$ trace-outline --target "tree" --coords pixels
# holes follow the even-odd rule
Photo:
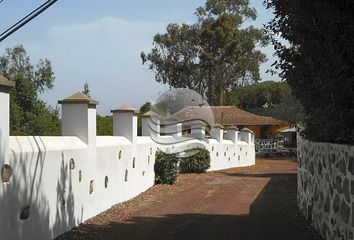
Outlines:
[[[168,25],[165,34],[157,34],[154,38],[154,46],[149,54],[141,53],[143,63],[147,62],[150,68],[155,74],[155,78],[157,82],[168,84],[173,88],[188,88],[196,91],[208,99],[210,105],[223,105],[224,99],[224,93],[243,85],[260,80],[259,73],[259,65],[267,60],[265,55],[256,48],[268,44],[267,36],[260,30],[252,27],[242,28],[242,24],[248,19],[253,20],[256,18],[256,11],[248,6],[249,0],[237,1],[239,0],[207,0],[205,6],[198,8],[196,12],[198,20],[195,24],[172,24]]]
[[[11,49],[11,48],[6,49],[4,54],[0,58],[0,75],[2,75],[8,79],[16,82],[16,86],[10,90],[10,133],[13,135],[60,135],[60,124],[58,107],[53,109],[40,99],[38,95],[53,88],[55,79],[49,59],[39,60],[36,66],[33,66],[28,55],[22,45],[18,45]]]
[[[267,60],[265,55],[255,48],[258,46],[264,46],[268,43],[267,38],[261,30],[250,27],[243,29],[240,26],[247,20],[255,20],[257,16],[256,10],[249,7],[249,0],[239,1],[233,0],[229,1],[223,0],[208,0],[204,7],[197,8],[197,14],[201,28],[201,43],[202,47],[201,56],[201,64],[208,73],[208,88],[209,86],[208,97],[209,103],[213,104],[223,105],[224,97],[224,92],[228,93],[228,91],[247,84],[260,81],[259,70],[259,65]]]
[[[138,135],[141,136],[142,134],[142,117],[143,115],[151,110],[152,106],[151,102],[147,102],[141,106],[140,109],[138,116]]]
[[[286,81],[280,82],[267,81],[255,84],[254,84],[237,89],[230,93],[230,98],[232,102],[232,105],[239,106],[237,107],[243,106],[243,108],[250,112],[260,115],[272,116],[278,119],[294,124],[298,123],[303,122],[304,117],[304,113],[303,108],[298,99],[295,98],[290,87]]]
[[[153,42],[154,47],[146,57],[144,53],[141,54],[143,63],[147,62],[149,65],[149,69],[155,73],[155,80],[160,83],[167,84],[174,88],[187,88],[192,89],[202,94],[204,94],[203,80],[198,61],[199,41],[198,35],[199,31],[197,24],[190,25],[184,24],[180,25],[176,24],[169,24],[166,29],[166,34],[155,34]]]
[[[113,134],[113,120],[112,116],[102,116],[98,114],[97,115],[97,135],[104,136],[112,136]]]
[[[152,107],[152,106],[151,102],[147,102],[141,106],[140,109],[140,114],[142,115],[150,111]]]
[[[302,124],[305,118],[304,110],[299,100],[295,98],[293,94],[290,91],[289,94],[285,96],[279,104],[273,106],[270,110],[270,115],[276,118],[287,122],[293,125],[300,124]]]
[[[294,94],[300,101],[303,106],[306,114],[304,135],[307,139],[315,141],[339,143],[354,143],[354,127],[353,123],[354,115],[354,77],[353,68],[354,30],[353,26],[354,16],[352,12],[354,1],[345,1],[317,0],[311,1],[301,0],[297,1],[283,0],[266,0],[267,8],[272,8],[275,15],[274,19],[269,23],[267,28],[273,44],[279,59],[274,65],[280,71],[282,78],[287,80],[292,89]],[[282,40],[281,37],[287,41]]]

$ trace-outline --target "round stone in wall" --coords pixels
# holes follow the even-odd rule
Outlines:
[[[12,169],[10,165],[6,164],[4,165],[3,166],[1,170],[1,174],[2,182],[5,183],[9,183],[11,179],[12,173]]]
[[[106,189],[108,186],[109,181],[108,176],[105,176],[105,178],[104,185]]]
[[[22,209],[20,213],[20,220],[24,221],[28,219],[30,215],[30,206],[28,205],[23,208]]]

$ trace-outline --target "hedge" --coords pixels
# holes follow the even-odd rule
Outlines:
[[[178,159],[176,154],[167,154],[159,150],[156,154],[156,158],[154,167],[155,175],[155,183],[158,184],[162,183],[163,184],[172,184],[176,181],[178,172]]]
[[[181,173],[203,173],[207,171],[210,167],[210,154],[208,150],[206,149],[195,149],[191,150],[188,150],[187,153],[193,151],[197,151],[196,154],[191,155],[190,157],[182,158],[180,159],[179,168]]]
[[[155,184],[173,184],[177,179],[178,172],[185,173],[203,173],[207,171],[210,167],[210,152],[206,149],[193,149],[186,151],[186,154],[192,154],[191,156],[185,157],[178,157],[177,154],[167,154],[159,150],[156,154],[156,158],[154,167],[155,175]]]

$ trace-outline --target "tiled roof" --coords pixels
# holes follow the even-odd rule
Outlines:
[[[227,127],[230,126],[254,126],[271,125],[275,125],[286,124],[286,122],[270,117],[262,116],[247,112],[236,107],[232,106],[218,106],[210,107],[205,106],[201,107],[197,106],[187,107],[166,118],[167,119],[177,119],[178,122],[189,122],[197,120],[200,120],[208,122],[214,117],[214,124],[220,124]]]
[[[188,107],[176,113],[171,116],[172,117],[178,118],[180,122],[186,121],[190,121],[194,119],[205,119],[205,117],[212,113],[214,118],[214,124],[220,124],[224,126],[243,126],[276,125],[285,124],[287,123],[272,117],[262,116],[258,115],[245,111],[233,106],[214,106],[212,107]]]
[[[286,122],[270,117],[257,115],[240,109],[233,106],[220,106],[216,107],[212,107],[213,114],[214,116],[214,120],[215,122],[223,125],[230,126],[235,125],[233,126],[248,125],[278,125],[283,124]]]

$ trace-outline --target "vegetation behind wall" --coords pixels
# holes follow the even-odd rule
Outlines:
[[[197,153],[189,157],[183,158],[180,159],[179,168],[181,173],[203,173],[207,171],[210,167],[210,154],[208,150],[206,149],[197,149],[193,150],[188,150],[187,153],[197,151]]]
[[[260,115],[271,116],[284,121],[288,122],[292,124],[301,123],[305,117],[303,108],[299,100],[295,98],[290,87],[286,81],[278,82],[270,81],[266,81],[242,87],[233,91],[225,97],[225,102],[250,112]]]
[[[155,183],[158,184],[162,183],[163,184],[172,184],[176,181],[178,173],[178,159],[176,155],[174,154],[167,154],[161,151],[156,152],[155,166],[154,164],[155,178]]]
[[[54,72],[52,71],[51,62],[47,59],[41,60],[35,65],[33,65],[26,51],[22,45],[18,45],[13,48],[6,49],[4,54],[0,58],[0,75],[2,75],[8,79],[16,82],[16,86],[10,90],[10,131],[11,135],[49,135],[53,136],[61,134],[59,111],[58,106],[54,109],[49,106],[43,101],[39,99],[39,95],[48,90],[52,89],[54,86]]]
[[[193,155],[184,158],[180,158],[175,154],[167,154],[159,150],[156,154],[155,167],[154,165],[155,175],[155,183],[160,184],[158,183],[167,184],[173,184],[177,179],[178,172],[185,173],[202,173],[207,171],[210,167],[210,152],[206,149],[191,149],[186,152],[187,154],[196,151]]]

